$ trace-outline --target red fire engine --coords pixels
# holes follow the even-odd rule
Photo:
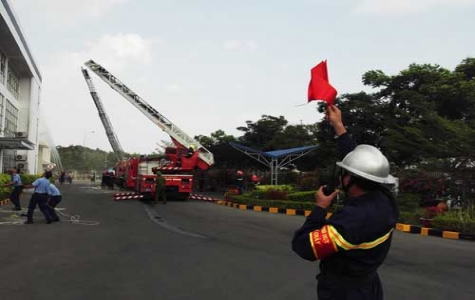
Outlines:
[[[166,180],[166,186],[167,196],[173,199],[186,199],[192,190],[193,184],[193,171],[197,169],[206,170],[215,163],[213,154],[196,140],[189,136],[156,110],[104,68],[90,59],[85,65],[111,87],[121,95],[170,136],[175,146],[166,148],[163,156],[142,156],[125,159],[121,148],[117,147],[118,143],[117,139],[108,120],[97,93],[88,74],[84,68],[83,73],[105,128],[108,137],[114,151],[117,155],[118,162],[115,168],[115,175],[117,184],[125,189],[133,190],[135,194],[130,197],[139,196],[145,198],[154,197],[156,171],[160,171]]]

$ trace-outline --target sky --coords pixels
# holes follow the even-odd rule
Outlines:
[[[43,78],[41,100],[42,115],[56,146],[82,145],[93,149],[112,150],[80,69],[86,61],[92,59],[100,64],[168,119],[191,137],[210,134],[218,130],[237,137],[243,134],[235,128],[247,125],[245,121],[257,122],[263,115],[284,116],[290,125],[315,123],[321,120],[314,101],[306,104],[311,67],[327,59],[330,82],[340,94],[372,90],[362,84],[362,75],[368,70],[380,70],[393,76],[413,63],[437,64],[451,70],[465,58],[474,56],[475,0],[342,0],[338,1],[304,0],[246,0],[234,1],[212,0],[40,0],[9,0]],[[149,154],[171,139],[168,135],[98,77],[90,71],[91,76],[121,145],[126,152]]]

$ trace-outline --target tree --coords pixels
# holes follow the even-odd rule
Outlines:
[[[275,150],[275,149],[271,142],[274,137],[276,133],[283,131],[288,122],[283,116],[276,117],[268,115],[262,115],[260,120],[256,122],[246,121],[246,127],[238,127],[237,130],[243,131],[244,135],[239,138],[239,142],[247,146],[257,148],[266,151]]]
[[[372,94],[364,96],[361,101],[355,101],[356,94],[346,95],[343,100],[342,107],[346,109],[354,120],[347,123],[351,133],[358,143],[368,142],[382,149],[388,158],[400,166],[407,166],[430,160],[434,158],[449,159],[466,157],[475,143],[473,118],[475,114],[475,81],[473,76],[475,68],[475,59],[466,59],[459,64],[453,72],[436,65],[425,64],[421,65],[411,64],[408,68],[393,76],[386,75],[380,70],[367,71],[363,76],[364,84],[380,90]],[[369,121],[361,120],[362,112]],[[366,128],[357,130],[357,126]],[[364,102],[372,104],[365,106]],[[351,106],[349,102],[354,102]],[[356,113],[357,117],[352,116]]]

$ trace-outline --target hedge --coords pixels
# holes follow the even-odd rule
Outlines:
[[[452,231],[471,234],[475,234],[475,218],[467,212],[448,212],[441,215],[436,216],[431,222],[432,226],[439,229],[448,231]]]
[[[295,209],[312,210],[315,205],[315,191],[296,192],[293,186],[287,185],[282,186],[260,186],[255,190],[249,193],[242,195],[234,195],[230,196],[230,200],[235,203],[249,205],[267,207],[274,207],[284,209]],[[431,223],[433,227],[443,230],[475,234],[475,212],[470,213],[464,212],[454,212],[450,211],[434,218]],[[401,223],[421,226],[421,217],[423,217],[425,209],[419,207],[420,194],[412,193],[405,193],[397,196],[396,200],[399,210],[399,215],[398,222]],[[342,206],[337,205],[332,205],[327,211],[333,212]]]
[[[267,207],[273,207],[285,209],[300,209],[307,210],[311,211],[315,206],[315,201],[310,202],[308,201],[304,202],[284,200],[266,200],[258,199],[245,195],[235,195],[229,197],[231,201],[235,203],[249,205]],[[329,212],[333,212],[342,206],[336,205],[332,205],[328,210]]]

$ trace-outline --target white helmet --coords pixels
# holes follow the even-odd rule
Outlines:
[[[395,184],[395,178],[389,174],[390,167],[387,158],[375,147],[370,145],[366,145],[359,145],[351,152],[347,154],[341,162],[337,162],[336,164],[350,173],[358,177],[371,181],[384,184]]]

